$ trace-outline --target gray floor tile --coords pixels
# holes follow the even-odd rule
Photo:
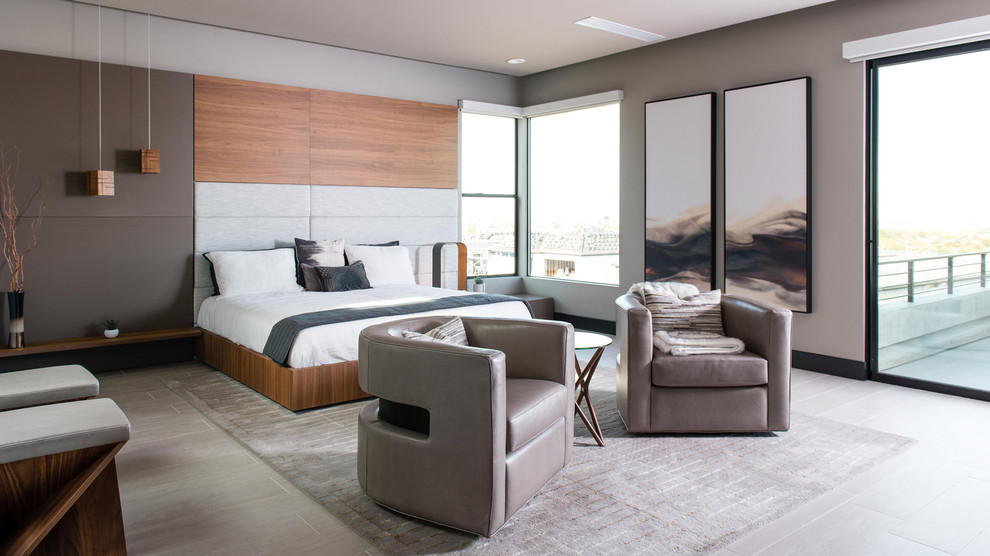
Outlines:
[[[973,479],[965,479],[895,527],[890,530],[893,534],[954,554],[960,551],[968,545],[990,525],[990,483]]]
[[[944,556],[944,553],[924,545],[887,533],[899,520],[890,516],[851,504],[845,504],[829,512],[795,533],[784,538],[759,553],[760,556],[799,555],[819,554],[832,556],[845,555],[919,555]]]
[[[898,471],[893,472],[874,486],[852,499],[852,503],[901,519],[906,519],[966,479],[975,468],[968,466],[947,462],[930,457],[925,457]]]
[[[985,529],[975,538],[960,552],[958,556],[985,556],[990,554],[990,527]]]

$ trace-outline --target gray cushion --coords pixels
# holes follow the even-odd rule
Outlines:
[[[130,423],[124,414],[112,400],[106,398],[62,403],[0,412],[0,464],[48,455],[127,441],[129,437]]]
[[[364,265],[360,260],[349,265],[333,267],[325,266],[311,267],[316,272],[321,291],[328,292],[347,291],[361,289],[369,289],[371,286],[368,279]],[[303,265],[304,270],[309,265]]]
[[[573,404],[573,400],[568,394],[567,388],[562,384],[545,380],[527,379],[507,379],[505,383],[506,409],[506,449],[510,452],[517,450],[546,430],[568,412],[568,404]]]
[[[319,266],[341,266],[345,265],[344,248],[344,239],[323,241],[295,238],[294,242],[297,265],[297,280],[308,291],[321,291],[321,283],[312,268]],[[309,265],[309,270],[303,265]]]
[[[80,365],[61,365],[0,374],[0,410],[7,410],[52,403],[95,397],[99,391],[99,382],[90,372]]]
[[[655,386],[668,387],[731,387],[765,385],[768,380],[768,369],[766,360],[749,352],[738,354],[720,354],[677,356],[664,354],[658,349],[654,349],[652,368],[652,382]]]

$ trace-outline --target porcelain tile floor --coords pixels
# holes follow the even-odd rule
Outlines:
[[[920,441],[914,447],[727,547],[721,555],[826,554],[830,556],[870,554],[990,555],[990,403],[964,399],[878,383],[855,381],[794,369],[792,383],[792,410],[912,437]],[[113,398],[132,421],[132,437],[117,459],[129,554],[378,554],[377,550],[346,527],[164,386],[167,378],[215,371],[197,362],[100,374],[101,396]],[[603,358],[604,365],[613,362],[616,350],[612,345]],[[578,352],[585,361],[591,352]]]

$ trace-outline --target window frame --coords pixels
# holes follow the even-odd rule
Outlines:
[[[946,46],[938,46],[889,56],[864,59],[866,104],[865,109],[866,137],[865,161],[866,179],[866,281],[866,375],[869,380],[979,400],[990,401],[990,396],[987,392],[966,387],[906,377],[879,371],[879,238],[878,206],[880,200],[878,187],[879,116],[879,70],[884,67],[975,52],[990,50],[990,40],[982,39]]]
[[[519,150],[519,128],[520,118],[513,115],[492,113],[485,111],[479,111],[466,109],[462,100],[460,113],[464,113],[496,117],[506,117],[514,120],[513,137],[513,192],[497,194],[487,193],[463,193],[463,183],[459,188],[459,202],[460,214],[458,235],[462,242],[464,229],[463,214],[463,198],[492,199],[513,199],[513,272],[509,274],[490,274],[482,275],[486,278],[505,277],[514,277],[520,275],[519,267],[520,259],[519,253],[520,217],[519,170],[520,163]],[[466,278],[471,279],[476,276],[469,274]],[[459,134],[461,138],[464,134]]]
[[[533,227],[532,220],[532,191],[533,187],[532,176],[532,162],[533,158],[532,147],[532,118],[600,107],[614,104],[619,106],[619,140],[621,146],[621,102],[624,96],[622,91],[613,91],[607,93],[541,105],[524,109],[526,125],[526,164],[527,186],[526,211],[527,215],[525,244],[526,248],[526,278],[541,280],[550,280],[562,283],[577,284],[608,287],[615,287],[621,283],[621,232],[620,232],[618,253],[620,274],[618,284],[613,284],[602,282],[534,275],[532,244]],[[621,151],[620,151],[618,192],[621,200]],[[620,199],[619,210],[620,214],[616,214],[616,218],[620,223],[621,204]],[[544,106],[549,108],[543,112],[539,109]]]

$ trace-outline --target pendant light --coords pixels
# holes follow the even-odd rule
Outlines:
[[[141,173],[145,173],[156,174],[160,173],[160,149],[151,149],[151,41],[150,12],[147,16],[147,49],[148,57],[147,61],[148,83],[148,148],[140,150],[141,158]]]
[[[100,169],[98,170],[92,170],[87,172],[87,191],[89,195],[110,196],[114,196],[114,171]],[[98,111],[99,129],[99,155],[98,166],[102,168],[102,6],[98,6],[98,80],[99,92],[98,99],[99,107]]]

